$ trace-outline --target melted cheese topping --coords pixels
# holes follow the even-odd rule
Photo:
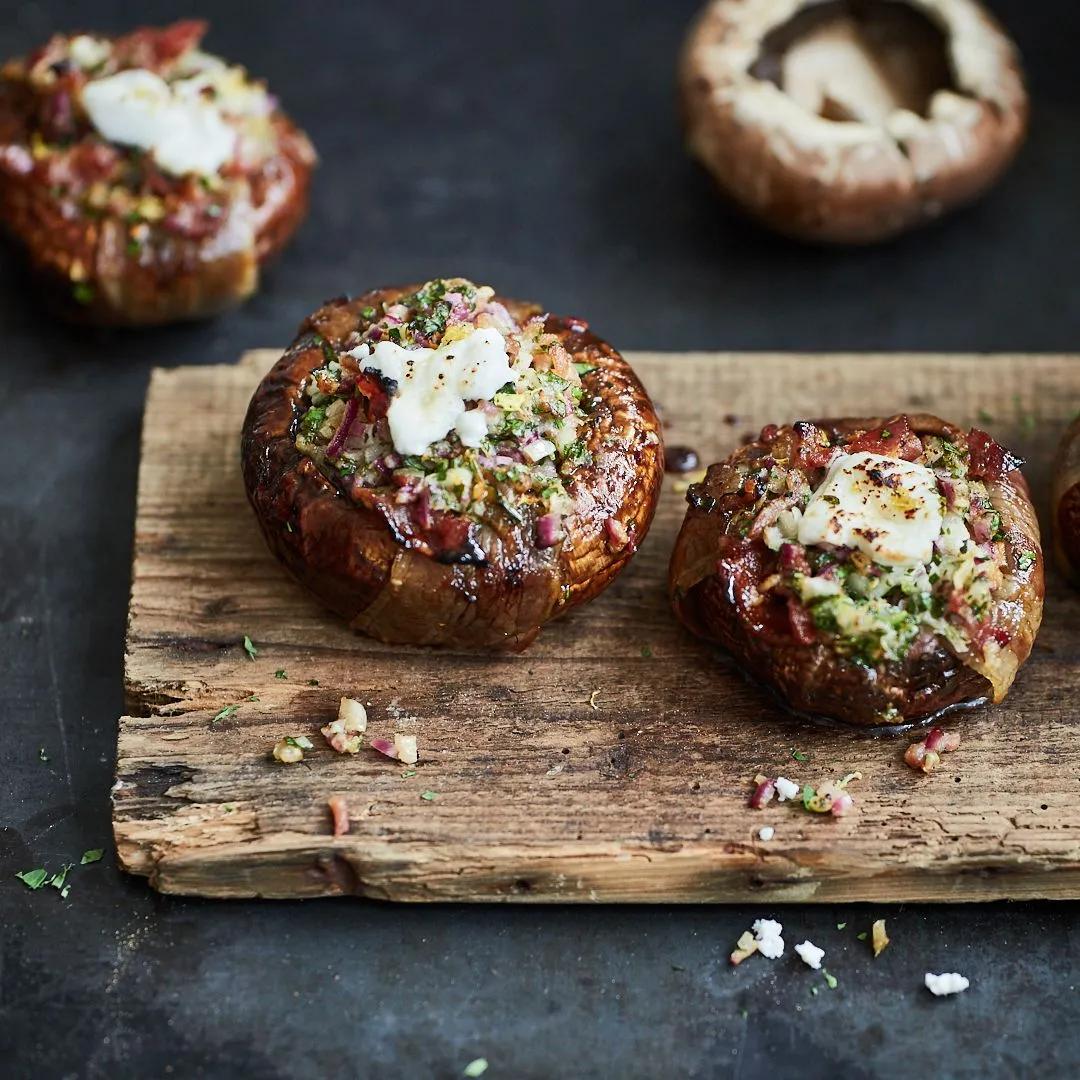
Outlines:
[[[167,172],[180,176],[190,173],[213,175],[233,156],[236,146],[236,132],[223,118],[221,110],[201,94],[203,83],[197,80],[182,80],[170,85],[154,73],[139,68],[89,82],[82,92],[82,102],[93,125],[102,136],[112,142],[152,152],[158,165]]]
[[[508,382],[516,385],[518,374],[510,364],[503,336],[494,328],[484,327],[456,340],[445,342],[435,349],[419,348],[406,349],[392,342],[380,340],[373,348],[366,344],[351,351],[365,371],[374,371],[396,384],[392,390],[388,416],[391,438],[396,452],[407,455],[420,455],[455,428],[465,446],[478,446],[487,434],[487,427],[478,411],[466,409],[465,401],[489,401]]]
[[[824,544],[857,548],[878,563],[887,566],[912,566],[931,561],[934,543],[943,531],[942,501],[933,472],[924,466],[867,452],[839,456],[834,462],[824,482],[813,494],[799,523],[798,542],[805,546]]]

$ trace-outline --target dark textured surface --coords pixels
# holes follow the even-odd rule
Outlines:
[[[1034,98],[1034,134],[1015,171],[982,206],[886,248],[858,253],[820,252],[777,241],[729,217],[682,154],[673,118],[672,61],[693,2],[516,5],[218,4],[210,45],[268,77],[323,153],[312,218],[258,299],[212,324],[141,334],[101,335],[46,325],[10,259],[0,264],[4,452],[0,468],[0,712],[8,734],[0,799],[0,1072],[16,1076],[456,1076],[472,1057],[488,1057],[491,1077],[610,1076],[1066,1076],[1080,1068],[1077,904],[823,909],[400,908],[353,902],[218,904],[162,898],[103,863],[73,871],[71,896],[27,890],[12,873],[107,844],[115,719],[122,707],[120,676],[141,401],[151,365],[230,360],[246,347],[285,342],[316,302],[345,289],[461,272],[586,317],[619,348],[1071,350],[1080,344],[1076,246],[1080,236],[1080,104],[1074,60],[1080,13],[1069,1],[994,4],[1025,50]],[[60,26],[122,27],[120,3],[5,4],[0,12],[0,54],[21,52]],[[825,948],[840,985],[832,992],[793,957],[728,969],[725,954],[750,919],[778,913],[790,947],[806,936]],[[959,999],[933,1000],[921,986],[923,971],[958,969],[973,980]],[[895,944],[875,963],[853,935],[885,915]],[[179,5],[149,2],[138,9],[150,21],[188,13]]]

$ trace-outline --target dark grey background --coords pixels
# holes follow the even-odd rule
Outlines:
[[[996,2],[1027,57],[1035,109],[1032,137],[1016,169],[983,205],[900,242],[868,252],[814,251],[771,238],[728,215],[684,156],[675,122],[672,65],[695,0],[467,4],[424,2],[216,4],[209,46],[267,77],[322,152],[311,219],[257,298],[240,311],[204,325],[133,334],[70,331],[44,320],[11,259],[0,261],[0,428],[0,721],[5,729],[0,804],[0,1073],[18,1076],[454,1076],[477,1055],[490,1059],[489,1077],[828,1076],[1064,1076],[1080,1068],[1077,904],[1021,904],[974,907],[608,908],[395,907],[361,902],[211,903],[163,898],[104,863],[75,871],[70,899],[25,889],[13,873],[109,844],[109,795],[121,677],[139,421],[151,366],[231,360],[245,347],[286,343],[303,315],[325,297],[382,283],[461,273],[587,318],[620,348],[1070,350],[1080,345],[1078,6],[1069,0]],[[124,3],[2,4],[0,55],[20,54],[60,27],[125,28]],[[826,948],[840,986],[830,993],[794,958],[728,969],[725,955],[754,916],[779,914],[791,946],[805,935]],[[958,969],[973,981],[958,999],[933,1000],[921,986],[923,972]],[[854,933],[886,915],[895,944],[874,962]],[[146,0],[136,16],[151,23],[190,13],[182,5]]]

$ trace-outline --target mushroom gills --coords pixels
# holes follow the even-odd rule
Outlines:
[[[766,36],[750,74],[773,83],[810,113],[838,122],[851,121],[882,125],[892,113],[902,109],[926,117],[934,94],[941,89],[954,89],[944,33],[932,20],[911,5],[890,0],[831,0],[808,6]]]

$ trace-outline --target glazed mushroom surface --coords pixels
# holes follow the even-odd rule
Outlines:
[[[1080,417],[1069,426],[1062,439],[1054,465],[1051,502],[1053,519],[1053,531],[1056,554],[1062,570],[1075,583],[1080,584]]]
[[[625,360],[581,321],[543,314],[537,306],[506,300],[464,279],[439,279],[420,286],[380,290],[328,303],[306,321],[297,340],[257,388],[244,425],[242,457],[246,489],[270,548],[297,577],[357,629],[387,642],[521,649],[535,637],[543,623],[600,592],[626,564],[650,526],[662,479],[663,453],[658,420],[646,393]]]
[[[801,238],[821,242],[862,243],[884,239],[970,200],[991,185],[1014,157],[1027,129],[1027,98],[1014,45],[975,0],[715,0],[705,8],[688,38],[680,70],[682,107],[690,149],[734,201],[773,229]]]
[[[964,431],[935,417],[898,415],[888,419],[819,421],[763,429],[760,438],[709,469],[705,479],[688,491],[689,509],[671,560],[670,587],[676,614],[689,629],[728,648],[751,676],[771,687],[795,711],[858,725],[902,726],[927,721],[955,708],[1003,699],[1030,650],[1041,619],[1044,584],[1039,531],[1019,462],[982,430]]]
[[[0,224],[21,249],[59,313],[79,321],[118,324],[150,324],[207,316],[242,301],[257,289],[260,267],[281,250],[306,212],[309,182],[316,156],[307,138],[283,113],[264,85],[199,46],[208,26],[191,19],[161,29],[145,28],[114,38],[88,34],[56,35],[30,56],[6,63],[0,73]]]

